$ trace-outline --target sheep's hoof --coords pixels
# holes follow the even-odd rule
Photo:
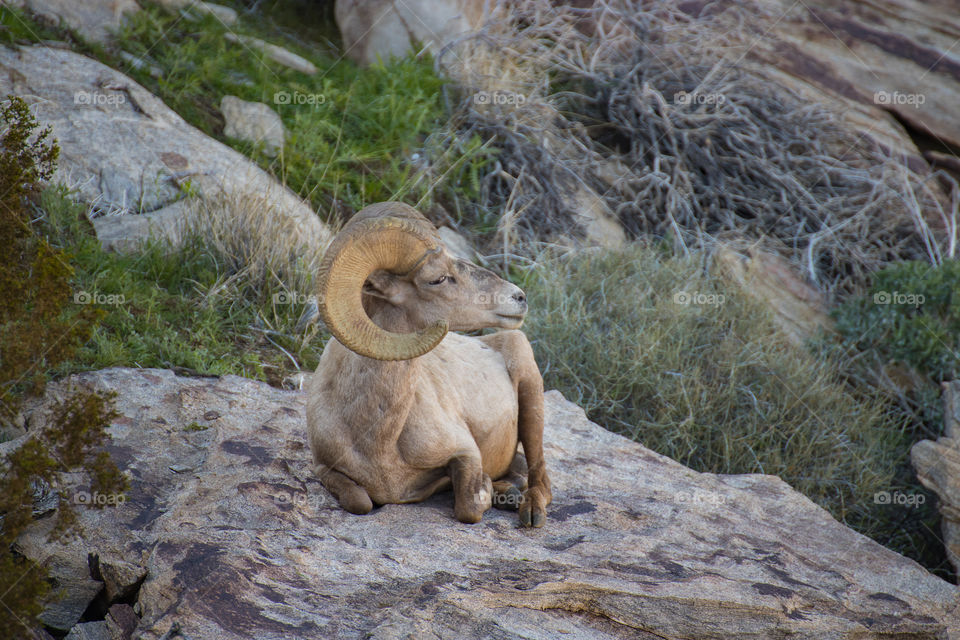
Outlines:
[[[471,493],[455,499],[455,517],[461,522],[469,524],[480,522],[484,512],[491,507],[493,492],[491,480],[486,474],[482,474],[479,479],[479,486]]]
[[[548,502],[543,494],[536,489],[528,489],[519,508],[519,519],[521,526],[538,528],[543,526],[546,521],[546,512],[545,507]]]
[[[494,492],[492,506],[498,510],[517,511],[524,498],[523,493],[514,485],[507,483],[507,487],[499,488],[498,483],[494,483]]]

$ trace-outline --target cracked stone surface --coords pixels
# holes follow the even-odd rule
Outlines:
[[[302,392],[281,390],[240,377],[184,378],[165,370],[115,369],[77,375],[48,388],[48,399],[63,393],[66,385],[116,391],[119,416],[110,428],[108,447],[117,463],[131,474],[131,486],[122,503],[102,510],[80,510],[81,538],[65,545],[36,545],[46,520],[37,520],[19,545],[63,566],[85,564],[90,553],[125,565],[122,575],[139,576],[136,566],[147,570],[133,607],[141,616],[135,637],[157,640],[175,624],[191,639],[382,638],[419,637],[494,638],[882,638],[960,638],[960,591],[913,562],[852,531],[775,476],[701,474],[587,421],[583,411],[554,391],[547,392],[545,450],[556,496],[543,530],[520,530],[515,512],[489,511],[476,526],[454,520],[451,493],[440,494],[421,504],[383,506],[366,516],[346,514],[311,475]],[[60,489],[64,499],[87,488],[76,478]],[[45,403],[37,407],[29,424],[41,425]]]

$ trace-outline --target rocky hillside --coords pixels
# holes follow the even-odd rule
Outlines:
[[[312,475],[305,441],[304,396],[238,377],[182,378],[164,370],[108,369],[52,386],[29,420],[42,425],[46,405],[72,385],[120,394],[107,448],[130,479],[130,488],[117,504],[82,512],[78,539],[61,547],[45,544],[45,521],[38,521],[17,544],[26,557],[49,564],[66,598],[43,615],[43,621],[78,638],[102,638],[101,630],[119,628],[131,613],[140,616],[135,637],[156,639],[169,637],[239,639],[404,637],[509,638],[774,638],[956,638],[960,627],[960,591],[914,563],[849,530],[775,476],[699,474],[594,424],[557,392],[547,392],[545,450],[555,492],[547,526],[538,530],[519,530],[514,512],[489,511],[479,525],[463,525],[453,518],[449,493],[416,505],[387,505],[362,518],[345,513]],[[110,496],[95,496],[79,477],[62,488],[61,500],[118,502]],[[74,624],[90,610],[106,613],[105,621]]]
[[[946,432],[940,440],[938,383],[949,381],[959,284],[935,270],[956,259],[960,133],[955,106],[960,98],[960,16],[950,0],[848,2],[731,0],[623,3],[603,0],[404,1],[3,0],[0,37],[0,94],[20,97],[60,147],[55,176],[23,201],[30,229],[70,263],[69,303],[100,323],[69,359],[48,366],[45,351],[0,389],[0,401],[30,373],[37,379],[13,420],[0,415],[0,462],[55,428],[57,402],[80,390],[116,395],[102,448],[127,479],[126,492],[98,494],[89,476],[71,469],[28,485],[26,529],[4,556],[27,572],[47,570],[53,590],[36,621],[8,607],[21,638],[68,640],[307,638],[960,638],[960,588],[945,580],[960,555],[959,401],[948,393]],[[368,203],[391,198],[422,208],[453,252],[498,271],[552,305],[528,331],[547,380],[574,381],[546,394],[545,452],[555,494],[544,529],[520,530],[513,513],[490,510],[476,526],[454,520],[449,493],[413,505],[386,505],[361,518],[345,513],[314,476],[305,439],[303,387],[329,334],[310,319],[313,273],[338,224]],[[914,265],[931,298],[904,311],[907,329],[881,338],[898,348],[913,338],[941,369],[911,363],[908,352],[859,351],[863,337],[895,323],[877,295],[917,295],[912,289],[874,291],[877,273],[894,264]],[[50,541],[55,521],[67,503],[78,508],[72,538]],[[630,331],[652,336],[643,361]],[[577,380],[587,370],[604,382]]]

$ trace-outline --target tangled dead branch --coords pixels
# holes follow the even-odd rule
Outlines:
[[[438,65],[461,87],[451,124],[439,135],[451,143],[478,135],[499,149],[495,164],[482,181],[482,208],[502,211],[522,245],[584,235],[588,220],[607,215],[617,219],[630,237],[669,237],[678,249],[708,248],[715,239],[736,237],[758,242],[792,260],[822,289],[842,294],[857,290],[871,272],[893,260],[918,259],[939,262],[954,245],[958,204],[955,192],[944,194],[945,176],[917,173],[906,162],[845,125],[842,115],[798,96],[727,55],[720,45],[735,36],[714,32],[716,26],[678,12],[633,1],[597,1],[588,10],[558,5],[542,0],[499,5],[500,17],[480,32],[452,46],[438,57]],[[490,238],[499,248],[504,238]]]

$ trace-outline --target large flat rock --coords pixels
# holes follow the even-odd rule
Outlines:
[[[280,390],[241,377],[181,378],[168,371],[117,368],[74,376],[72,382],[83,387],[117,391],[120,416],[109,429],[112,456],[132,477],[123,505],[81,512],[82,537],[68,546],[47,548],[59,558],[116,557],[147,567],[148,574],[136,597],[143,615],[138,637],[158,639],[175,624],[192,640],[401,637],[488,638],[883,638],[960,638],[960,591],[918,565],[847,528],[776,477],[759,475],[722,476],[696,472],[587,421],[583,411],[554,391],[546,393],[546,454],[556,497],[543,530],[519,529],[515,512],[489,511],[476,526],[455,521],[449,492],[419,504],[383,506],[365,517],[344,513],[310,473],[302,392]],[[42,519],[25,536],[41,535]],[[52,397],[63,392],[62,382],[47,391]],[[64,494],[85,490],[81,483]]]
[[[118,220],[124,216],[171,211],[189,192],[210,200],[225,197],[233,202],[254,201],[264,216],[274,216],[291,231],[291,244],[321,247],[330,239],[328,230],[308,204],[243,155],[194,128],[150,92],[125,75],[81,54],[37,45],[15,49],[0,47],[0,95],[14,94],[26,99],[41,124],[50,126],[62,152],[54,180],[76,188],[80,196],[104,215],[94,219],[94,225],[108,247],[129,245],[151,233],[177,240],[167,215],[134,223]]]

